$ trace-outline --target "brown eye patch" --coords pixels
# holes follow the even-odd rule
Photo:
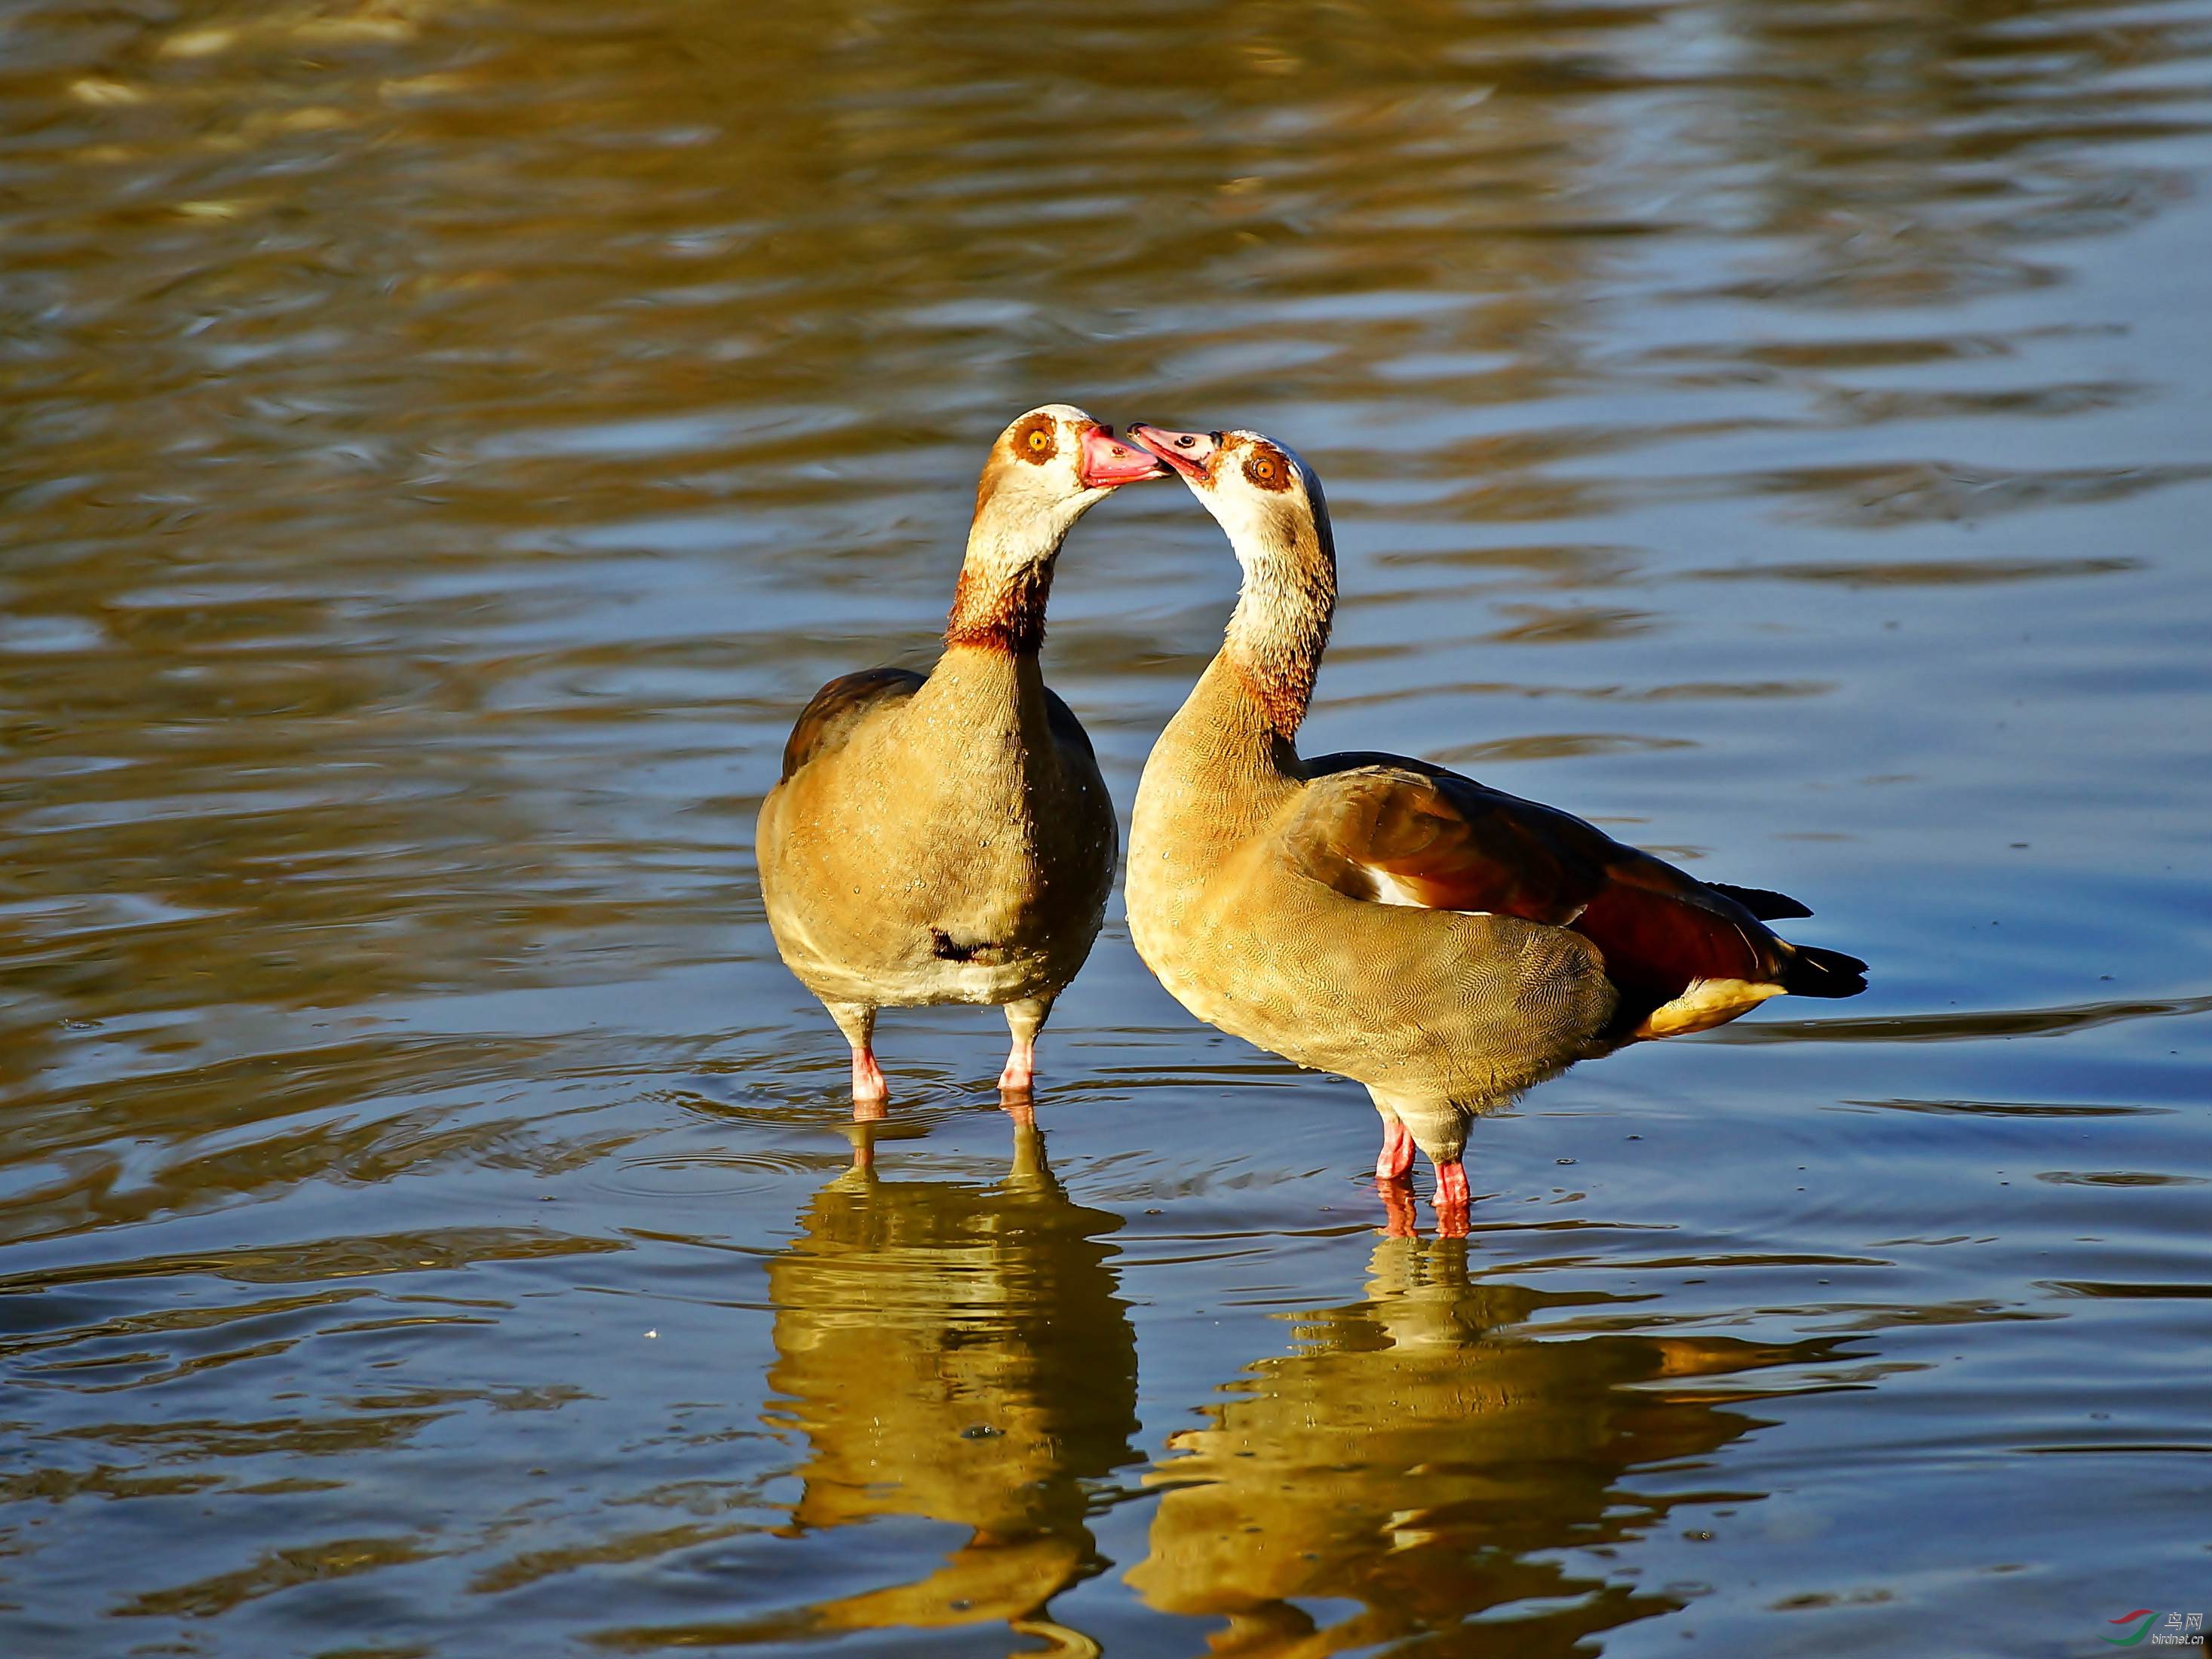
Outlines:
[[[1256,447],[1246,457],[1243,470],[1247,480],[1258,488],[1271,491],[1281,491],[1290,488],[1291,470],[1286,459],[1271,448]]]
[[[1031,416],[1018,425],[1012,435],[1014,453],[1020,459],[1040,465],[1050,460],[1058,451],[1057,425],[1048,415]]]

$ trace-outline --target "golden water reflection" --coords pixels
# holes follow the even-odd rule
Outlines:
[[[1762,1425],[1755,1401],[1808,1389],[1802,1369],[1838,1359],[1838,1342],[1650,1334],[1607,1328],[1614,1295],[1541,1291],[1471,1272],[1469,1240],[1412,1237],[1401,1206],[1371,1249],[1364,1298],[1299,1318],[1292,1352],[1253,1362],[1136,1484],[1158,1492],[1146,1553],[1125,1580],[1158,1613],[1219,1621],[1209,1652],[1287,1659],[1410,1642],[1509,1609],[1516,1651],[1565,1654],[1591,1633],[1684,1606],[1698,1586],[1646,1584],[1558,1559],[1565,1550],[1597,1558],[1662,1524],[1677,1507],[1759,1501],[1738,1482],[1686,1495],[1639,1491],[1639,1472],[1681,1472]],[[1009,1172],[997,1183],[883,1177],[865,1155],[817,1193],[768,1276],[775,1310],[773,1421],[797,1428],[807,1445],[788,1536],[902,1519],[944,1522],[965,1533],[925,1576],[815,1601],[794,1617],[629,1632],[628,1645],[678,1645],[859,1631],[1001,1625],[1054,1652],[1098,1653],[1099,1641],[1053,1616],[1052,1599],[1114,1564],[1101,1553],[1092,1519],[1140,1461],[1135,1343],[1108,1239],[1122,1218],[1071,1202],[1047,1164],[1042,1134],[1018,1120]],[[1742,1380],[1788,1367],[1790,1382]]]
[[[1267,1659],[1363,1650],[1451,1631],[1497,1609],[1516,1607],[1507,1651],[1566,1654],[1590,1633],[1683,1606],[1686,1592],[1576,1572],[1556,1559],[1559,1551],[1600,1552],[1656,1528],[1684,1498],[1643,1493],[1627,1482],[1638,1470],[1693,1464],[1762,1425],[1745,1407],[1781,1390],[1713,1380],[1834,1358],[1834,1343],[1619,1334],[1535,1337],[1528,1326],[1544,1312],[1613,1299],[1558,1294],[1470,1275],[1468,1240],[1385,1237],[1371,1251],[1365,1299],[1300,1319],[1294,1352],[1249,1365],[1201,1427],[1170,1437],[1171,1457],[1146,1478],[1164,1490],[1152,1529],[1150,1553],[1127,1578],[1155,1609],[1225,1620],[1209,1650]],[[1326,1622],[1304,1604],[1317,1599],[1354,1605]]]
[[[1052,1622],[1044,1610],[1053,1595],[1102,1567],[1087,1522],[1093,1483],[1135,1462],[1137,1346],[1104,1238],[1123,1224],[1115,1213],[1073,1204],[1046,1164],[1043,1139],[1024,1111],[1016,1123],[1011,1169],[996,1184],[886,1179],[858,1164],[818,1192],[800,1218],[801,1235],[770,1267],[777,1419],[798,1427],[810,1448],[791,1522],[802,1534],[891,1517],[926,1518],[968,1529],[968,1536],[927,1577],[818,1603],[810,1611],[812,1628],[933,1627],[1002,1621],[1076,1652],[1089,1641]]]

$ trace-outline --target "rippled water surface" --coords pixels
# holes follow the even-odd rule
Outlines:
[[[2212,1612],[2212,911],[2204,871],[2212,805],[2212,1],[1783,0],[1073,7],[836,0],[802,7],[392,0],[27,2],[0,8],[0,1650],[12,1656],[486,1656],[716,1651],[1064,1655],[2094,1654],[2129,1610]],[[1419,752],[1820,913],[1794,931],[1874,963],[1871,991],[1584,1065],[1477,1127],[1471,1237],[1385,1237],[1365,1097],[1197,1026],[1145,974],[1118,914],[1047,1035],[1034,1128],[1000,1109],[1003,1025],[985,1009],[889,1016],[890,1118],[855,1129],[836,1032],[774,957],[751,868],[752,819],[796,707],[833,673],[931,658],[983,447],[1013,412],[1057,398],[1117,420],[1259,427],[1303,449],[1329,483],[1346,592],[1308,746]],[[1127,489],[1079,526],[1061,562],[1046,672],[1088,723],[1124,813],[1146,749],[1217,642],[1236,574],[1212,522],[1170,484]]]

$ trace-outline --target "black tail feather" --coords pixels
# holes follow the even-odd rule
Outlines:
[[[1867,963],[1840,951],[1797,945],[1783,975],[1784,989],[1790,994],[1822,999],[1839,999],[1855,996],[1866,989]]]
[[[1738,886],[1718,883],[1706,883],[1711,888],[1741,905],[1761,921],[1804,918],[1812,915],[1813,912],[1799,902],[1784,895],[1767,890]]]

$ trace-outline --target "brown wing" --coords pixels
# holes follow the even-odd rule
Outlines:
[[[836,748],[846,739],[854,726],[871,710],[908,698],[925,682],[925,676],[914,671],[893,667],[879,667],[848,675],[830,682],[817,691],[800,714],[785,746],[781,778],[787,779],[811,761]]]
[[[1510,915],[1580,932],[1601,949],[1610,977],[1622,993],[1623,1013],[1638,1018],[1702,978],[1782,983],[1791,952],[1744,904],[1564,811],[1510,796],[1425,763],[1380,754],[1347,753],[1307,762],[1309,782],[1288,833],[1294,855],[1309,875],[1352,896],[1444,908]]]
[[[1425,763],[1378,754],[1351,753],[1310,761],[1295,835],[1309,873],[1349,895],[1451,909],[1511,915],[1559,926],[1571,922],[1601,884],[1605,837],[1577,819],[1493,791]]]
[[[1072,756],[1079,755],[1095,766],[1095,753],[1093,746],[1079,720],[1066,703],[1048,688],[1044,688],[1043,694],[1047,712],[1048,729],[1058,745]]]

